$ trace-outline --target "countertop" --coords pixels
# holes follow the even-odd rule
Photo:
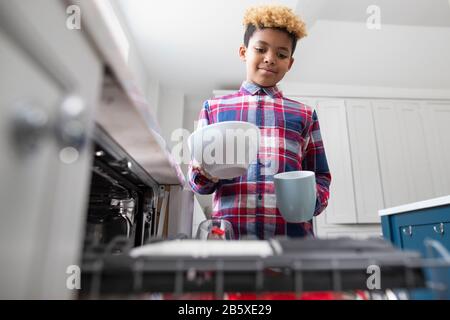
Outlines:
[[[450,194],[449,196],[445,196],[426,200],[418,202],[411,203],[399,206],[384,209],[379,211],[379,216],[383,216],[395,214],[417,210],[421,209],[428,208],[450,204]]]

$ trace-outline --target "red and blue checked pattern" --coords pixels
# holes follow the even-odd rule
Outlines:
[[[276,206],[276,202],[273,175],[280,172],[303,170],[314,171],[316,176],[317,196],[315,215],[319,214],[327,207],[331,177],[321,136],[318,117],[314,110],[299,102],[284,97],[277,87],[262,88],[250,82],[245,81],[237,93],[206,100],[200,113],[198,127],[224,121],[246,121],[257,125],[261,132],[261,140],[256,161],[250,165],[246,175],[232,179],[220,180],[216,184],[208,179],[190,164],[189,169],[189,183],[194,192],[201,194],[210,194],[214,192],[212,216],[226,219],[232,223],[236,238],[255,237],[261,239],[269,239],[276,236],[300,237],[313,236],[312,220],[304,223],[286,223]],[[272,174],[266,174],[270,169]]]

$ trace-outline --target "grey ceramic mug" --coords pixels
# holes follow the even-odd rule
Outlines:
[[[277,207],[283,217],[287,222],[294,223],[309,221],[313,216],[315,210],[316,200],[316,188],[315,173],[312,171],[290,171],[292,172],[277,173],[274,177]]]

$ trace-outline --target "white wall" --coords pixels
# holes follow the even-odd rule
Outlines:
[[[150,127],[158,126],[159,122],[158,116],[158,112],[160,89],[159,81],[150,77],[145,62],[137,45],[135,37],[131,31],[120,7],[116,1],[110,1],[118,20],[127,39],[129,47],[127,64],[128,62],[129,71],[132,75],[136,82],[137,89],[141,92],[146,99],[148,109],[143,111],[145,112],[144,117],[149,125]],[[161,130],[161,128],[157,128],[156,129]]]
[[[184,234],[188,236],[191,236],[194,214],[194,198],[192,190],[185,189],[181,186],[171,186],[169,205],[169,212],[170,212],[168,224],[168,234],[174,236],[178,234]]]
[[[285,78],[285,82],[296,81],[307,83],[324,83],[349,85],[413,88],[428,88],[439,89],[450,88],[450,63],[448,58],[450,54],[450,28],[388,25],[382,22],[380,30],[369,30],[365,23],[343,22],[319,20],[310,31],[310,35],[299,42],[298,49],[295,54],[296,60],[291,70]]]
[[[197,198],[194,198],[194,208],[193,213],[192,232],[192,237],[195,237],[198,229],[198,227],[201,222],[206,219],[203,209]]]
[[[149,104],[149,107],[155,119],[157,119],[159,102],[160,90],[160,88],[159,81],[154,79],[148,79],[147,86],[146,96],[148,100]]]
[[[204,101],[213,96],[211,92],[211,95],[209,96],[187,95],[185,100],[184,121],[184,128],[191,132],[195,131],[197,121],[200,111],[203,106]],[[212,195],[200,195],[196,194],[195,196],[198,202],[198,206],[202,211],[201,215],[204,220],[205,214],[209,215],[212,209]],[[187,165],[180,165],[185,174],[187,180]],[[196,214],[194,209],[194,220]]]
[[[129,69],[128,71],[133,75],[139,90],[144,94],[147,92],[148,82],[148,74],[144,64],[144,61],[141,56],[134,37],[130,31],[129,26],[124,16],[122,11],[116,2],[117,1],[109,1],[124,33],[129,46],[128,49],[128,60],[127,60]]]
[[[158,114],[157,118],[161,129],[161,133],[163,137],[166,141],[169,149],[176,143],[171,141],[171,135],[173,132],[175,130],[183,127],[184,104],[184,93],[178,90],[168,88],[164,86],[160,86],[159,91],[159,95]]]
[[[191,95],[187,95],[185,101],[184,128],[192,132],[195,128],[196,122],[198,118],[200,112],[203,106],[204,101],[211,97],[212,93],[211,92],[211,96],[203,96]]]

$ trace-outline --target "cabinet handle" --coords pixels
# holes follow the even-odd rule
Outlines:
[[[11,131],[11,139],[16,150],[22,155],[29,155],[35,152],[45,139],[56,138],[60,151],[60,158],[62,162],[69,163],[75,162],[79,154],[85,146],[88,138],[85,125],[86,119],[86,108],[83,99],[77,95],[66,95],[62,101],[58,111],[56,119],[50,119],[49,111],[45,108],[27,101],[21,101],[16,103],[14,107]]]
[[[404,234],[410,236],[411,238],[412,234],[412,226],[410,226],[402,228],[402,230]]]
[[[74,162],[76,160],[86,144],[87,140],[87,129],[85,125],[86,109],[83,99],[77,95],[66,95],[61,103],[57,120],[54,126],[57,140],[61,151],[69,150],[71,155],[70,157],[62,157],[60,152],[60,158],[63,162],[70,163]]]
[[[11,129],[11,136],[14,147],[19,153],[28,155],[35,152],[43,141],[45,139],[49,136],[50,127],[48,111],[42,107],[27,101],[20,101],[20,102],[15,103]]]
[[[440,223],[439,226],[434,226],[433,228],[435,232],[441,235],[445,234],[444,233],[444,224],[442,223]]]

